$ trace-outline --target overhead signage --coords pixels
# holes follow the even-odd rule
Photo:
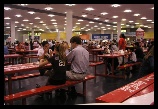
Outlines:
[[[111,34],[92,34],[92,39],[101,39],[102,40],[107,39],[111,39]]]

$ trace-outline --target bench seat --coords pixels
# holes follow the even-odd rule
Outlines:
[[[141,65],[141,62],[137,62],[133,63],[127,64],[121,66],[117,66],[119,67],[117,68],[121,70],[122,69],[128,68],[135,65]]]
[[[75,85],[76,84],[83,82],[83,95],[86,96],[86,81],[89,80],[93,79],[96,77],[92,75],[87,75],[84,80],[72,81],[67,80],[65,84],[61,85],[54,85],[44,86],[37,88],[32,89],[21,92],[20,92],[13,94],[4,96],[4,99],[5,103],[9,103],[12,104],[13,102],[13,101],[22,99],[22,104],[25,105],[26,105],[26,98],[29,97],[40,94],[56,90],[57,89],[59,89]]]

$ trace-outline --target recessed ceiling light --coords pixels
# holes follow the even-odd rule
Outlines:
[[[153,23],[155,22],[150,22]]]
[[[96,24],[94,27],[98,27]]]
[[[140,16],[140,14],[134,14],[134,16]]]
[[[56,16],[52,14],[51,14],[47,15],[51,17]]]
[[[35,19],[42,19],[40,17],[36,17]]]
[[[110,6],[114,7],[119,7],[121,5],[117,4],[114,4]]]
[[[151,20],[145,20],[148,21],[153,21]]]
[[[53,23],[51,24],[58,24],[55,22]]]
[[[77,23],[75,24],[79,24],[81,23]]]
[[[27,6],[29,4],[18,4],[22,6]]]
[[[139,18],[142,19],[148,19],[145,17],[141,17],[143,18]]]
[[[17,21],[15,21],[15,23],[20,23]]]
[[[118,16],[113,16],[113,18],[118,18]]]
[[[5,28],[9,28],[11,27],[7,27]]]
[[[141,25],[139,26],[143,26],[145,25]]]
[[[131,23],[135,21],[129,21]]]
[[[109,14],[106,12],[103,12],[99,14],[104,15]]]
[[[100,28],[104,28],[106,27],[102,27]]]
[[[51,19],[51,21],[57,21],[55,19]]]
[[[115,24],[118,22],[113,22]]]
[[[99,18],[93,18],[96,20],[101,19]]]
[[[82,17],[87,17],[87,15],[82,15]]]
[[[154,7],[150,8],[153,9],[154,9]]]
[[[84,21],[81,19],[77,20],[80,21]]]
[[[30,14],[34,14],[36,12],[31,11],[27,12]]]
[[[126,21],[126,19],[122,19],[122,21]]]
[[[108,26],[112,26],[110,25],[105,25]]]
[[[27,29],[22,29],[25,30]]]
[[[118,26],[114,26],[112,27],[116,27]]]
[[[107,29],[102,29],[105,30]]]
[[[3,19],[12,19],[10,17],[6,17]]]
[[[64,5],[71,6],[75,6],[75,4],[66,4]]]
[[[132,10],[124,10],[124,12],[132,12]]]
[[[131,25],[126,25],[127,27]]]
[[[24,26],[24,24],[21,24],[21,26]]]
[[[120,24],[123,25],[125,24]]]
[[[150,28],[152,27],[147,27]]]
[[[30,21],[28,19],[24,19],[23,21]]]
[[[88,24],[85,26],[90,26]]]
[[[136,23],[134,24],[138,24],[140,23]]]
[[[4,7],[4,10],[10,10],[12,9],[8,7]]]
[[[14,15],[17,17],[23,17],[19,14],[16,14],[18,15]]]
[[[107,28],[110,29],[112,28]]]
[[[28,23],[32,25],[34,23]]]
[[[147,27],[149,26],[145,26],[143,27]]]
[[[45,25],[47,24],[43,24],[41,25]]]
[[[11,23],[6,23],[8,25]]]
[[[99,23],[99,25],[102,25],[102,23]]]
[[[89,23],[95,23],[91,21],[90,21]]]
[[[105,22],[109,22],[109,20],[105,20]]]
[[[20,31],[22,30],[18,30],[16,31]]]
[[[42,21],[38,22],[41,23],[45,23]]]
[[[49,7],[47,7],[43,9],[47,10],[52,10],[54,8]]]
[[[84,10],[91,11],[95,9],[91,7],[90,7],[89,7]]]

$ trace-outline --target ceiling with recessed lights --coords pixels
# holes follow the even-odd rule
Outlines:
[[[84,31],[105,30],[117,30],[117,23],[121,21],[121,27],[124,28],[139,28],[137,27],[146,28],[154,28],[154,4],[4,4],[4,30],[9,30],[10,25],[11,21],[15,21],[15,27],[17,31],[31,31],[33,27],[36,31],[41,31],[48,32],[55,31],[57,28],[59,31],[63,31],[66,27],[66,11],[68,10],[72,10],[73,14],[73,30],[77,29],[78,30]]]

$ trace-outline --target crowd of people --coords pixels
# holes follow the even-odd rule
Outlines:
[[[115,40],[112,41],[108,40],[101,40],[100,42],[96,41],[96,42],[91,41],[83,43],[80,37],[78,36],[74,36],[70,39],[71,47],[72,48],[69,47],[68,42],[64,41],[60,42],[50,41],[44,41],[41,43],[37,42],[39,41],[32,42],[32,40],[31,39],[30,44],[26,43],[21,43],[19,42],[15,43],[15,48],[17,51],[20,50],[26,50],[30,48],[32,51],[34,43],[38,47],[33,49],[38,49],[37,57],[38,55],[39,65],[40,69],[39,70],[41,76],[48,76],[48,80],[46,84],[47,85],[58,85],[63,84],[68,80],[77,80],[84,79],[88,71],[89,63],[89,59],[90,49],[95,49],[93,48],[99,49],[99,48],[104,50],[98,53],[101,54],[109,54],[113,52],[121,50],[125,52],[131,52],[131,55],[127,55],[124,59],[125,63],[142,62],[142,64],[140,68],[139,69],[139,75],[137,76],[140,76],[154,72],[154,41],[148,42],[150,44],[146,44],[146,42],[136,42],[132,43],[133,48],[127,49],[126,47],[126,43],[124,34],[120,34],[120,39],[118,42]],[[114,69],[116,70],[118,66],[124,64],[121,58],[119,57],[114,59]],[[73,86],[68,88],[68,94],[73,96],[77,94],[76,91],[75,86]],[[60,89],[62,90],[56,90],[55,93],[56,96],[63,96],[64,92],[66,94],[65,89]],[[111,72],[111,65],[112,61],[109,57],[108,62],[108,74],[112,73]],[[49,63],[53,64],[51,68],[44,69],[43,66]],[[5,44],[4,49],[4,54],[8,54],[7,49],[8,48]],[[147,51],[146,56],[143,52],[144,47],[145,49],[146,47]],[[40,85],[37,84],[38,88]],[[49,94],[51,93],[46,93]]]

